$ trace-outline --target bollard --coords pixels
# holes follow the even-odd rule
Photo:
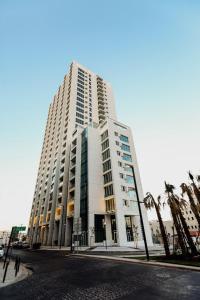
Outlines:
[[[18,261],[17,270],[17,274],[19,271],[21,261],[20,257],[18,257]]]
[[[14,270],[15,268],[15,278],[17,275],[18,261],[18,257],[16,255]]]
[[[6,262],[5,271],[4,272],[3,281],[2,281],[4,284],[6,276],[9,263],[10,262]]]

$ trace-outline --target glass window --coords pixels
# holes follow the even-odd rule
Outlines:
[[[83,113],[84,115],[84,110],[78,107],[75,109],[79,112]]]
[[[126,182],[131,184],[134,183],[133,176],[127,175],[126,176]]]
[[[127,144],[122,144],[121,147],[121,149],[125,151],[130,152],[130,146],[126,145]]]
[[[113,185],[112,184],[105,187],[104,188],[104,197],[107,197],[113,195]]]
[[[110,171],[104,175],[104,184],[105,184],[112,181],[112,172]]]
[[[81,103],[77,101],[77,103],[76,101],[77,106],[84,108],[84,105]]]
[[[85,123],[83,121],[77,118],[76,117],[76,122],[83,125]]]
[[[121,167],[122,167],[122,162],[118,161],[118,166]]]
[[[109,149],[107,150],[104,152],[103,151],[102,157],[103,161],[110,157],[110,150]]]
[[[126,191],[126,187],[125,186],[121,186],[121,190],[124,191]]]
[[[81,113],[76,113],[76,116],[82,119],[84,119],[84,115],[80,114]]]
[[[102,141],[105,140],[108,136],[108,130],[107,130],[101,135],[101,139]]]
[[[120,135],[120,140],[127,143],[129,142],[128,137],[123,135]]]
[[[127,164],[126,163],[124,169],[127,173],[128,172],[132,173],[132,168]]]
[[[111,161],[109,160],[104,163],[103,164],[103,172],[107,172],[106,171],[111,169]]]
[[[102,151],[103,151],[107,148],[109,147],[109,140],[108,139],[102,143]]]
[[[129,198],[134,199],[132,200],[137,200],[136,193],[134,189],[130,187],[128,189],[128,194]]]
[[[123,157],[122,155],[123,160],[129,161],[132,162],[132,158],[131,155],[130,155],[123,153]]]

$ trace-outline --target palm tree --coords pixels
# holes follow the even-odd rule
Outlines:
[[[193,191],[191,187],[192,186],[188,186],[184,183],[182,183],[180,187],[181,187],[183,196],[186,193],[190,202],[190,205],[191,209],[193,212],[197,220],[199,228],[200,228],[200,215],[198,211],[197,205],[195,203],[193,196]]]
[[[175,188],[173,185],[168,184],[167,185],[165,181],[166,192],[168,196],[168,203],[172,204],[171,205],[170,207],[174,214],[176,214],[180,221],[180,222],[182,225],[184,232],[187,243],[189,246],[191,250],[191,254],[194,255],[198,255],[198,252],[195,246],[191,236],[186,222],[181,210],[184,206],[186,201],[183,199],[179,199],[179,197],[173,193]],[[184,252],[183,252],[185,255],[185,247],[183,248]],[[177,233],[177,235],[179,230],[180,232],[180,228],[179,227]]]
[[[199,204],[200,206],[200,191],[194,180],[194,176],[192,175],[190,171],[188,172],[190,180],[192,181],[192,185],[194,192],[194,193]],[[200,176],[197,176],[197,181],[198,181],[200,180]]]
[[[158,195],[157,202],[156,201],[152,195],[152,194],[148,192],[146,195],[146,196],[144,199],[144,204],[147,209],[155,208],[157,215],[159,223],[161,233],[164,245],[164,249],[165,249],[166,256],[170,256],[170,252],[169,247],[168,240],[165,229],[162,218],[160,211],[161,203],[161,197],[159,196]]]
[[[178,238],[178,242],[181,248],[183,255],[186,255],[187,253],[187,247],[184,234],[182,229],[182,225],[181,225],[179,216],[178,215],[178,209],[176,204],[173,200],[171,194],[172,189],[174,189],[174,187],[170,185],[165,183],[165,192],[167,195],[167,202],[170,208],[174,224],[174,226],[175,226]]]

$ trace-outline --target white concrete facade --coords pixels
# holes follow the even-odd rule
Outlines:
[[[135,228],[135,235],[141,245],[142,239],[139,223],[138,212],[134,194],[134,183],[125,182],[130,171],[125,170],[125,162],[123,156],[131,155],[132,163],[134,167],[140,201],[144,200],[143,195],[132,136],[130,128],[116,121],[115,104],[111,85],[94,73],[74,61],[69,71],[50,105],[44,140],[31,212],[28,233],[30,243],[40,242],[44,245],[69,245],[72,241],[72,235],[76,232],[78,236],[84,232],[84,243],[91,244],[98,244],[106,231],[106,239],[109,244],[128,245],[133,245],[133,237],[128,234],[127,241],[127,224]],[[107,130],[108,133],[110,157],[105,158],[105,162],[102,159],[108,149],[102,149],[102,134]],[[112,181],[105,182],[105,175],[109,172],[103,170],[106,160],[110,160],[112,176]],[[144,223],[149,244],[151,244],[151,237],[145,209],[142,204]],[[120,136],[124,133],[128,138],[128,143],[120,141]],[[104,228],[101,228],[101,218],[103,218]],[[130,191],[134,198],[127,198]],[[114,207],[114,211],[107,209],[112,206]],[[118,131],[118,137],[114,133]],[[120,148],[124,144],[124,149]],[[112,183],[112,192],[110,189]]]
[[[82,150],[81,143],[81,137],[84,132],[87,138],[87,207],[85,213],[87,220],[87,225],[84,229],[87,237],[87,244],[94,245],[99,245],[106,241],[107,245],[130,246],[143,246],[143,240],[140,227],[140,221],[138,209],[137,196],[135,190],[137,184],[140,203],[143,199],[143,195],[135,151],[131,131],[127,126],[109,118],[100,126],[92,126],[92,124],[85,129],[77,129],[74,135],[74,145],[76,142],[76,151],[72,145],[71,156],[71,160],[72,166],[75,159],[79,163],[74,166],[75,170],[71,178],[75,181],[74,198],[74,211],[70,217],[74,216],[75,223],[74,230],[75,235],[79,233],[79,229],[77,229],[77,220],[82,219],[80,207],[81,197],[81,154]],[[152,245],[151,235],[144,205],[141,202],[144,223],[148,244]],[[135,173],[135,183],[130,166],[133,166]],[[70,189],[69,191],[69,203],[71,202]]]

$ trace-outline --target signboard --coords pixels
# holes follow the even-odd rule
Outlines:
[[[26,226],[16,226],[12,227],[12,232],[17,233],[21,231],[25,231],[26,230]]]

